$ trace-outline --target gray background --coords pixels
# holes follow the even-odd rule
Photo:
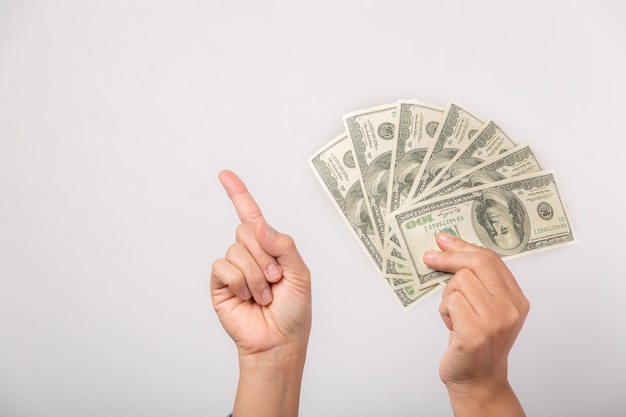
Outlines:
[[[448,336],[438,314],[439,295],[406,313],[400,311],[313,176],[306,158],[342,131],[341,115],[354,110],[412,97],[443,106],[452,97],[479,115],[496,120],[517,142],[531,145],[545,167],[555,170],[581,243],[509,262],[533,307],[511,356],[510,379],[530,416],[616,416],[626,414],[622,389],[626,386],[623,227],[626,44],[625,5],[620,0],[511,2],[493,1],[263,1],[67,1],[0,1],[0,416],[223,416],[231,409],[237,378],[236,352],[212,310],[208,288],[210,267],[233,240],[237,219],[216,177],[220,169],[233,169],[245,180],[273,226],[294,236],[313,273],[314,322],[301,399],[301,416],[451,416],[446,394],[436,370]]]

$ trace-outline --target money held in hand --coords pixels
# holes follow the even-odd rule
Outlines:
[[[451,275],[428,268],[422,261],[423,252],[436,247],[435,235],[440,232],[447,232],[476,245],[490,249],[506,260],[574,243],[576,238],[553,172],[543,170],[529,145],[519,146],[492,120],[482,121],[466,108],[451,100],[444,108],[417,100],[400,100],[394,103],[358,110],[343,116],[345,131],[318,150],[309,160],[315,175],[386,287],[402,310],[409,310],[442,288]]]
[[[419,275],[425,276],[438,273],[425,266],[422,260],[423,249],[436,247],[435,235],[440,232],[446,232],[472,243],[492,250],[502,257],[511,257],[525,255],[538,251],[575,242],[574,234],[559,193],[553,173],[542,171],[541,172],[513,178],[467,190],[460,194],[454,194],[400,209],[390,215],[392,227],[405,245],[410,261]]]

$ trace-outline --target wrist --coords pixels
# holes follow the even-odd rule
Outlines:
[[[504,380],[483,382],[479,383],[470,383],[446,384],[452,408],[456,417],[470,416],[474,417],[478,416],[491,417],[501,416],[514,417],[521,417],[525,415],[520,403],[507,379]]]
[[[239,354],[240,372],[239,383],[233,413],[234,417],[241,416],[251,417],[258,416],[292,417],[298,416],[300,390],[306,354],[306,344],[282,346],[267,351],[251,354]]]
[[[278,379],[290,378],[297,374],[301,374],[303,369],[306,357],[307,343],[293,343],[291,344],[275,347],[267,351],[250,353],[239,351],[239,359],[240,377],[245,376],[256,380],[268,382]]]

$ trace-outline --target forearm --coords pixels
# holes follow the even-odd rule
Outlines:
[[[298,414],[301,383],[306,353],[306,348],[293,349],[259,357],[240,357],[240,377],[233,412],[233,417],[253,417],[257,416],[288,417],[296,417]]]
[[[487,387],[448,387],[450,401],[455,417],[525,417],[525,413],[517,397],[508,382],[498,385]]]

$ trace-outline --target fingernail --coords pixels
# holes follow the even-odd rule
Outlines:
[[[248,300],[251,296],[251,295],[250,291],[248,287],[245,287],[243,291],[243,296],[245,300]]]
[[[425,263],[429,263],[433,261],[437,256],[440,253],[437,251],[426,251],[423,256]]]
[[[266,223],[264,223],[263,228],[263,230],[266,236],[271,239],[274,235],[274,229]]]
[[[261,300],[263,304],[269,304],[272,300],[272,294],[270,289],[268,288],[267,288],[263,290],[261,294]]]
[[[268,266],[267,270],[267,274],[269,278],[274,279],[278,279],[282,274],[282,273],[278,265],[274,263],[273,263]]]
[[[438,236],[438,239],[443,243],[447,243],[445,244],[452,242],[453,238],[454,238],[451,234],[444,232],[439,232],[437,236]]]

